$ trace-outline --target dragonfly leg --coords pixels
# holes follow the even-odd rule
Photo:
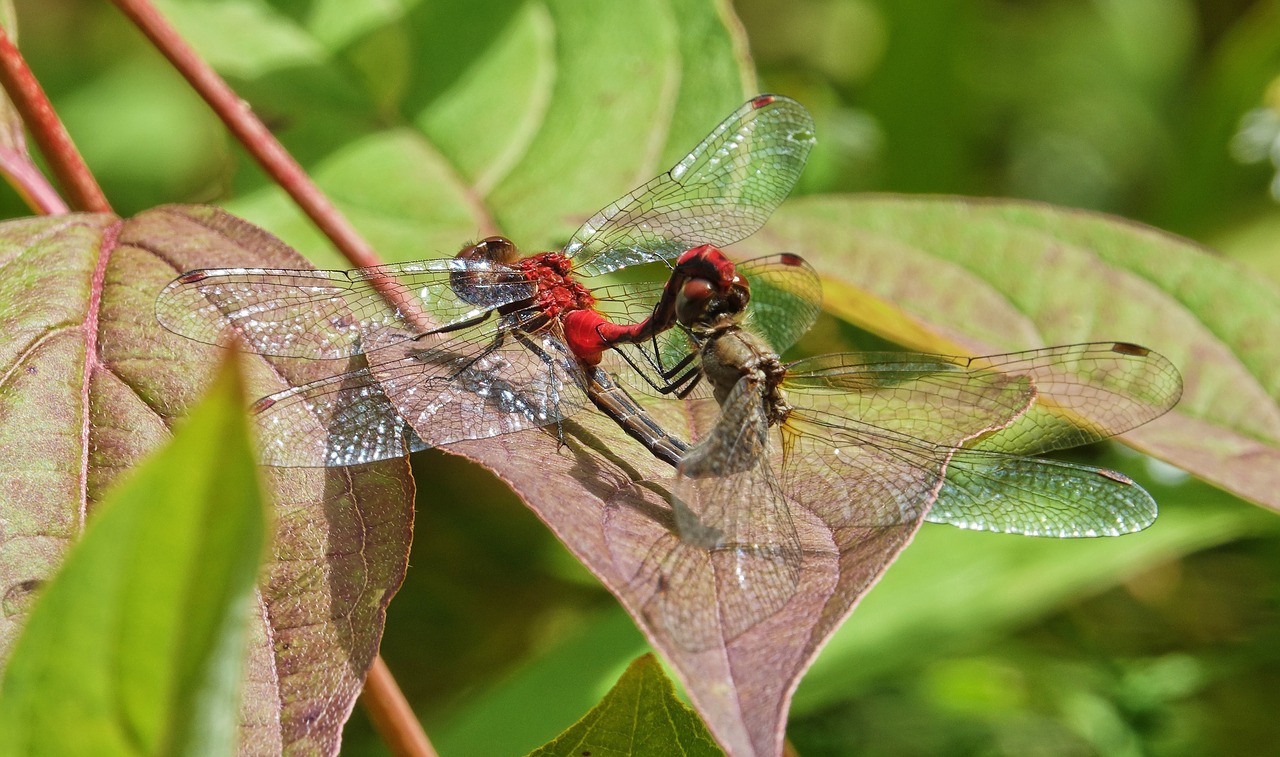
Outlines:
[[[652,389],[664,395],[677,392],[677,397],[684,398],[700,380],[701,373],[696,366],[692,368],[687,368],[697,357],[696,353],[690,353],[672,368],[665,370],[644,352],[647,366],[643,366],[625,350],[617,349],[618,353]],[[657,382],[652,376],[654,372],[663,380]],[[672,380],[681,370],[686,371]]]
[[[691,369],[672,384],[672,391],[675,391],[677,398],[682,399],[688,397],[693,390],[697,387],[703,376],[702,371],[696,367]]]
[[[456,366],[454,371],[448,377],[448,382],[454,382],[464,374],[473,369],[476,363],[491,355],[504,344],[506,331],[500,329],[495,335],[492,341],[482,350],[476,354],[468,357],[463,364]],[[432,353],[437,351],[431,348],[424,348],[416,357],[423,362],[430,362]]]
[[[461,322],[451,324],[427,331],[415,337],[415,341],[431,335],[447,333],[464,329],[477,325],[485,321],[493,314],[494,310],[489,310],[471,319]]]
[[[558,383],[554,378],[557,374],[555,369],[556,359],[533,340],[529,338],[529,334],[521,329],[512,332],[518,341],[537,356],[545,363],[548,374],[553,380],[547,382],[547,395],[548,403],[554,410],[558,448],[564,448],[566,444],[563,421],[564,414],[561,409],[561,403],[558,388]]]

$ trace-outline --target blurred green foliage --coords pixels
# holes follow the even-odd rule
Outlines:
[[[1036,0],[737,0],[764,89],[791,94],[815,111],[820,137],[801,192],[890,191],[1017,197],[1108,211],[1198,239],[1280,281],[1280,211],[1267,189],[1277,169],[1265,160],[1246,165],[1232,156],[1231,143],[1247,113],[1268,107],[1267,89],[1280,73],[1280,3],[1275,0]],[[1280,752],[1273,714],[1280,702],[1280,541],[1272,516],[1201,485],[1181,481],[1153,466],[1146,481],[1169,516],[1147,532],[1100,547],[1121,559],[1107,575],[1079,583],[1061,574],[1062,554],[1094,547],[969,534],[928,525],[800,688],[789,734],[802,754],[1107,754],[1259,754]],[[645,643],[614,602],[504,486],[485,471],[442,452],[429,452],[413,461],[421,492],[409,579],[389,610],[383,653],[444,754],[519,753],[552,738],[600,698]],[[18,0],[22,48],[121,215],[166,202],[213,201],[260,188],[265,182],[194,95],[109,4],[75,0]],[[984,612],[943,617],[922,606],[920,587],[947,580],[975,551],[1007,559],[1000,576],[976,572],[966,590],[983,597]],[[522,7],[518,3],[479,3],[473,15],[442,12],[434,27],[477,39]],[[358,708],[346,736],[347,754],[384,753]],[[302,82],[312,91],[328,91],[338,119],[343,94],[326,81]],[[1113,465],[1122,452],[1110,447],[1086,452],[1092,464]],[[848,644],[878,664],[867,671],[839,651]],[[435,81],[447,82],[458,60],[433,60]],[[1,194],[0,213],[26,214],[11,191]],[[844,341],[847,332],[827,324],[821,339]],[[405,39],[362,40],[397,52]],[[257,49],[240,54],[289,56],[289,50]],[[880,637],[862,628],[893,618]],[[299,13],[311,3],[281,2]]]

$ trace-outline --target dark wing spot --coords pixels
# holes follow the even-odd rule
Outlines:
[[[1118,342],[1112,345],[1112,351],[1121,354],[1130,355],[1140,357],[1145,357],[1150,354],[1150,350],[1142,346],[1130,343]]]

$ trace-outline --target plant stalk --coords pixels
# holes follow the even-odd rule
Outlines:
[[[434,749],[386,664],[379,655],[375,659],[367,677],[361,699],[372,721],[392,753],[398,757],[438,757]]]
[[[204,99],[258,163],[290,196],[318,228],[355,267],[378,265],[381,261],[376,253],[253,112],[250,106],[205,62],[148,0],[113,0],[114,4],[143,32],[175,68]]]
[[[281,186],[317,227],[353,265],[363,267],[382,263],[376,253],[325,195],[250,108],[231,88],[193,49],[148,0],[113,0],[115,4],[148,38],[210,106],[267,174]],[[409,757],[437,757],[434,750],[386,665],[378,655],[368,673],[361,699],[383,739],[394,754]],[[418,309],[412,303],[402,301],[406,294],[388,278],[382,288],[384,296],[408,318]]]
[[[4,28],[0,26],[0,82],[69,200],[70,206],[78,210],[109,213],[112,208],[57,115],[38,81]],[[19,192],[34,211],[45,214],[66,213],[68,206],[40,172],[21,145],[21,130],[15,128],[15,145],[0,150],[0,161]]]

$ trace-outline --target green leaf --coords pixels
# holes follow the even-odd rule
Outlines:
[[[1182,401],[1167,415],[1124,436],[1127,442],[1248,499],[1280,510],[1280,290],[1267,281],[1187,240],[1115,217],[1024,202],[896,196],[829,196],[804,198],[784,204],[765,229],[742,245],[749,254],[785,249],[805,254],[823,274],[825,309],[839,317],[912,348],[955,354],[992,354],[1048,345],[1110,340],[1140,343],[1167,356],[1184,376]]]
[[[589,754],[593,757],[625,757],[629,755],[723,755],[697,716],[677,698],[674,687],[653,655],[644,655],[633,662],[616,684],[597,705],[577,723],[547,744],[531,753],[533,757],[576,757]]]
[[[228,359],[208,398],[195,409],[171,444],[125,479],[107,496],[55,579],[42,589],[24,631],[16,643],[0,691],[0,732],[5,733],[2,749],[11,754],[229,754],[235,749],[240,686],[255,582],[265,543],[265,516],[244,414],[244,390],[234,361]]]
[[[597,703],[600,695],[615,682],[619,671],[649,648],[631,617],[615,603],[575,623],[572,632],[559,635],[553,645],[513,675],[468,697],[467,701],[450,719],[429,723],[432,742],[441,754],[518,754],[549,740],[563,723],[571,722]],[[547,691],[559,692],[553,697],[544,696]]]
[[[505,233],[527,252],[557,247],[592,213],[669,166],[755,88],[741,37],[717,3],[646,0],[630,3],[545,2],[421,3],[406,11],[387,3],[352,12],[346,3],[197,3],[168,0],[158,4],[268,122],[281,124],[277,136],[388,262],[450,255],[479,234]],[[249,177],[254,186],[228,206],[233,212],[270,229],[325,267],[342,267],[342,262],[278,188]]]
[[[1275,534],[1280,523],[1266,513],[1198,482],[1161,486],[1142,480],[1162,506],[1162,515],[1150,529],[1121,538],[1057,540],[982,533],[926,524],[876,587],[862,601],[855,616],[834,634],[797,689],[791,715],[802,718],[839,702],[852,701],[874,686],[911,681],[915,670],[946,655],[986,648],[1074,603],[1099,594],[1161,566],[1177,566],[1185,557],[1248,538]],[[617,630],[622,618],[603,613],[494,687],[477,695],[455,719],[433,729],[437,746],[465,753],[499,753],[517,748],[500,738],[514,708],[520,707],[521,719],[546,721],[562,715],[560,698],[538,698],[534,692],[585,686],[582,681],[602,681],[634,654],[628,639]],[[1118,452],[1093,463],[1116,467]]]

